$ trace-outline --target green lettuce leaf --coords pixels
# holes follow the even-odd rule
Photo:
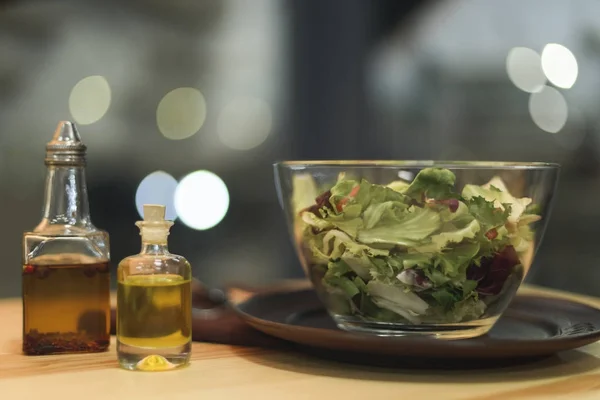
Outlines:
[[[357,238],[361,243],[370,244],[385,244],[405,246],[414,246],[420,243],[434,232],[440,228],[441,224],[439,214],[427,208],[421,208],[412,206],[404,213],[385,213],[379,221],[373,228],[359,230]]]
[[[388,299],[376,296],[372,296],[371,298],[374,303],[379,307],[386,310],[390,311],[404,318],[414,324],[420,324],[421,320],[416,313],[406,309],[401,305]]]
[[[457,278],[462,280],[466,279],[466,269],[479,252],[480,246],[479,242],[464,242],[436,255],[434,263],[434,266],[442,271],[444,275],[450,278]]]
[[[367,283],[367,290],[371,297],[382,299],[389,303],[395,305],[394,309],[387,307],[383,307],[395,312],[401,310],[418,314],[424,314],[430,305],[413,292],[407,291],[400,287],[390,285],[376,281],[371,281]]]
[[[463,297],[462,292],[452,287],[448,286],[444,288],[437,289],[430,294],[440,306],[447,310],[451,309],[454,305],[456,303],[462,300]]]
[[[340,199],[347,197],[354,188],[359,185],[359,182],[352,180],[341,180],[334,186],[330,189],[331,193],[330,200],[332,206],[335,206]]]
[[[426,277],[432,282],[433,286],[437,288],[441,287],[450,282],[451,282],[451,278],[447,276],[441,271],[437,269],[432,265],[428,265],[427,268],[423,268],[423,271]]]
[[[395,269],[396,273],[398,273],[405,269],[417,267],[415,268],[426,268],[433,264],[432,258],[434,257],[430,254],[418,253],[397,253],[387,258],[387,263]]]
[[[511,212],[511,204],[504,204],[502,209],[496,208],[494,202],[495,201],[489,201],[485,198],[481,196],[474,196],[469,199],[468,206],[469,211],[479,222],[485,230],[486,232],[491,229],[499,227],[505,224]]]
[[[508,191],[503,181],[499,177],[495,177],[486,184],[482,186],[473,185],[469,184],[464,186],[462,193],[463,198],[469,200],[475,197],[482,197],[489,202],[493,202],[495,207],[503,210],[507,210],[507,205],[510,205],[509,216],[508,214],[507,220],[511,222],[516,223],[532,201],[532,199],[527,197],[517,198],[511,195]]]
[[[333,229],[325,232],[322,238],[322,252],[328,255],[332,259],[339,259],[345,251],[349,251],[356,255],[358,255],[364,252],[368,255],[373,257],[376,256],[385,256],[389,255],[389,250],[378,249],[355,242],[352,238],[342,231]]]
[[[304,211],[306,212],[302,212],[301,217],[306,224],[319,230],[325,230],[335,227],[332,223],[325,219],[317,217],[316,215],[308,211]]]
[[[355,284],[353,280],[349,279],[346,275],[352,271],[348,264],[341,260],[328,263],[327,270],[323,278],[323,284],[346,296],[347,298],[351,298],[358,294],[360,291]]]
[[[533,244],[534,237],[534,233],[529,225],[518,225],[515,231],[508,234],[508,238],[512,246],[513,246],[517,253],[524,253],[528,251]]]
[[[351,216],[347,216],[345,212],[338,215],[333,215],[329,218],[323,219],[326,221],[332,226],[344,232],[348,235],[354,240],[358,236],[358,231],[362,228],[363,224],[362,218],[352,218]]]
[[[387,185],[387,187],[395,191],[400,193],[404,193],[406,189],[411,185],[407,182],[402,180],[398,180],[392,182]]]
[[[382,282],[386,282],[393,285],[393,282],[397,281],[396,276],[398,271],[393,268],[388,262],[388,257],[376,257],[370,259],[374,267],[370,272],[372,279],[378,280]]]
[[[350,299],[360,293],[360,291],[352,280],[346,277],[331,276],[331,277],[323,277],[323,283],[327,286]]]
[[[352,180],[341,180],[331,190],[331,195],[329,200],[335,213],[347,212],[347,209],[351,206],[357,206],[353,212],[354,216],[363,211],[371,204],[377,204],[389,201],[401,203],[406,203],[406,197],[400,193],[384,186],[372,184],[365,180],[359,182]]]
[[[409,187],[404,190],[404,194],[418,201],[422,201],[423,197],[432,198],[438,200],[454,198],[460,197],[454,192],[455,176],[450,170],[437,168],[427,168],[420,171],[409,186]]]
[[[330,258],[328,253],[326,253],[323,247],[324,243],[325,231],[317,234],[313,234],[309,225],[304,231],[302,243],[303,246],[306,251],[305,253],[309,258],[307,261],[313,264],[327,264]]]
[[[463,219],[469,216],[469,209],[467,205],[462,201],[458,201],[458,208],[453,213],[447,205],[436,205],[434,209],[439,212],[441,220],[444,222],[451,222],[458,219]]]
[[[446,316],[448,322],[460,322],[466,320],[471,320],[479,318],[483,315],[486,309],[485,303],[476,297],[468,297],[456,303],[450,312]]]
[[[341,260],[345,262],[353,272],[361,278],[367,280],[371,279],[371,270],[375,268],[369,257],[365,253],[364,251],[359,252],[356,254],[350,251],[345,251],[341,257]]]
[[[473,293],[477,286],[478,282],[473,280],[465,280],[462,284],[463,297],[467,297]]]
[[[388,201],[381,203],[373,203],[367,207],[364,213],[363,220],[365,229],[371,229],[379,223],[383,219],[393,219],[408,209],[407,205],[401,202],[393,201]]]
[[[471,219],[468,223],[464,224],[464,218],[462,221],[458,221],[455,223],[448,223],[444,225],[443,231],[435,235],[431,236],[431,240],[428,244],[416,247],[417,251],[426,253],[428,252],[437,253],[441,252],[453,243],[460,243],[466,239],[474,239],[480,230],[479,222],[475,219]]]

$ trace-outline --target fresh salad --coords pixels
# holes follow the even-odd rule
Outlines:
[[[496,176],[486,185],[466,185],[460,193],[455,190],[455,175],[448,169],[428,168],[420,171],[412,182],[396,181],[385,186],[341,177],[332,188],[318,196],[313,205],[300,211],[297,218],[301,227],[300,239],[311,276],[320,289],[336,301],[333,312],[378,322],[431,323],[455,323],[482,318],[488,309],[508,290],[516,290],[524,274],[523,260],[533,250],[533,232],[531,224],[541,219],[538,208],[530,198],[515,198],[508,191],[503,181]]]

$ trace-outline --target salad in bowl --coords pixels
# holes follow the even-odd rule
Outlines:
[[[515,196],[509,190],[500,173],[492,175],[486,182],[457,184],[457,175],[467,177],[469,168],[434,166],[419,168],[412,180],[398,178],[379,184],[363,175],[372,175],[377,181],[382,174],[365,174],[362,169],[338,172],[334,183],[318,188],[318,176],[300,169],[291,178],[292,193],[289,197],[292,214],[290,221],[299,255],[306,272],[330,314],[341,329],[386,335],[420,334],[443,338],[460,338],[476,336],[487,332],[506,308],[530,268],[544,222],[543,210],[547,209],[550,194],[540,196],[542,204],[527,196]],[[550,189],[552,179],[547,178],[534,189]]]

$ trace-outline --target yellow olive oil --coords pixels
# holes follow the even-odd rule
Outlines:
[[[118,283],[118,333],[120,342],[128,345],[147,348],[160,348],[182,346],[191,341],[191,292],[190,281],[178,275],[160,274],[162,275],[135,275],[126,277],[124,281]]]
[[[118,284],[117,332],[118,346],[121,353],[129,353],[136,363],[149,356],[155,358],[159,356],[168,359],[170,354],[189,354],[191,346],[191,282],[178,275],[161,274],[157,275],[130,275]],[[139,364],[136,369],[144,370],[143,365]]]

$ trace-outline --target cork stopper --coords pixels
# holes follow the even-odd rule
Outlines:
[[[144,221],[149,222],[161,222],[165,221],[166,207],[162,205],[147,204],[143,205],[144,217]]]
[[[164,205],[148,204],[143,205],[144,215],[143,221],[139,221],[135,224],[140,228],[140,234],[142,237],[142,241],[146,243],[159,244],[166,244],[170,228],[174,223],[171,221],[165,220],[166,207]]]

